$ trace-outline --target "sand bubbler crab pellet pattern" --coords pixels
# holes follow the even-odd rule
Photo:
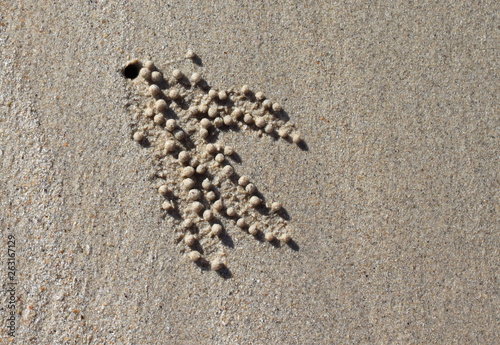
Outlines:
[[[286,120],[281,105],[268,99],[262,92],[253,92],[246,84],[239,88],[217,89],[209,85],[199,72],[187,73],[177,68],[162,72],[152,61],[131,60],[122,69],[122,74],[132,82],[138,103],[130,107],[134,117],[132,138],[139,144],[151,150],[156,166],[157,189],[163,200],[160,206],[174,221],[173,235],[177,244],[188,259],[205,268],[220,271],[227,268],[226,255],[227,243],[223,240],[232,231],[245,231],[248,236],[269,242],[276,247],[286,244],[292,246],[293,242],[287,214],[280,202],[267,200],[247,176],[237,174],[234,163],[238,157],[234,148],[223,143],[223,131],[238,130],[243,134],[251,131],[300,146],[304,144],[299,132],[292,123]],[[170,61],[164,64],[168,67],[187,60],[194,60],[198,58],[190,49],[184,58]]]

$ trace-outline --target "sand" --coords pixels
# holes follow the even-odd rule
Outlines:
[[[0,302],[0,344],[495,344],[499,337],[499,201],[498,2],[475,3],[450,1],[445,3],[292,1],[163,1],[141,2],[95,1],[2,1],[0,15],[0,239],[2,295]],[[224,142],[233,146],[241,158],[234,170],[249,177],[267,199],[281,201],[290,216],[289,226],[297,247],[270,245],[234,228],[227,229],[234,246],[225,248],[230,278],[188,262],[174,238],[175,225],[162,209],[156,187],[154,154],[131,139],[136,125],[131,109],[143,97],[133,92],[134,83],[122,76],[121,69],[130,59],[152,60],[167,71],[166,61],[182,57],[190,47],[199,55],[202,67],[186,61],[175,66],[187,72],[198,71],[218,89],[247,84],[280,104],[302,134],[308,149],[250,131],[222,133]],[[15,260],[8,261],[10,235],[15,238]],[[15,310],[14,329],[8,329],[11,307]]]

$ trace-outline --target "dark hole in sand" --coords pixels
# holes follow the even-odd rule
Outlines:
[[[129,79],[134,79],[139,75],[140,67],[139,63],[132,62],[123,68],[122,72],[123,76]]]

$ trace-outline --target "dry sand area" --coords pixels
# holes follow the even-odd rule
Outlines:
[[[498,1],[162,1],[82,1],[0,0],[0,283],[0,344],[498,344],[500,335],[499,271],[500,255],[499,216],[499,77],[500,7]],[[209,98],[208,89],[166,81],[179,89],[179,101],[167,100],[166,105],[187,132],[168,134],[164,122],[146,118],[147,107],[161,108],[150,93],[170,91],[152,88],[143,77],[124,78],[123,67],[131,60],[152,61],[167,79],[176,68],[188,78],[198,72],[214,90],[228,92],[213,95],[207,143],[198,124],[204,114],[188,119],[180,98],[199,107]],[[178,162],[183,154],[164,154],[165,141],[173,134],[177,140],[189,140],[196,164],[208,164],[209,172],[194,172],[193,187],[212,172],[228,164],[235,169],[233,179],[222,181],[215,197],[226,198],[224,209],[196,218],[196,211],[184,211],[196,197],[182,189],[192,171]],[[234,177],[245,176],[256,186],[261,204],[254,209]],[[208,141],[233,147],[237,155],[216,158],[205,155]],[[223,117],[241,106],[263,126]],[[215,208],[207,191],[201,191],[199,210]],[[294,126],[286,141],[276,133],[285,122]],[[208,232],[206,225],[215,219],[223,226],[222,234]],[[177,194],[173,212],[164,204],[167,193]],[[260,233],[254,237],[249,231],[255,215],[259,219]],[[228,215],[231,204],[237,214],[247,212],[246,224],[237,223],[239,215]],[[281,202],[286,212],[268,211],[274,201]],[[280,120],[274,120],[273,104],[281,104]],[[269,135],[264,125],[273,121],[276,131]],[[196,53],[196,59],[182,59],[190,48]],[[250,97],[240,90],[244,84],[256,93]],[[298,145],[292,142],[295,131],[304,140]],[[190,250],[197,249],[207,262],[200,261]],[[261,92],[271,103],[263,104],[256,92]],[[276,240],[267,241],[267,233],[275,230]]]

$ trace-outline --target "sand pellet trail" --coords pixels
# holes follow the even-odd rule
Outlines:
[[[174,218],[174,228],[168,228],[179,247],[186,257],[203,268],[209,268],[223,273],[227,266],[225,249],[232,246],[231,231],[244,231],[257,240],[266,241],[275,246],[286,244],[293,248],[292,232],[288,224],[289,216],[281,202],[268,200],[247,177],[238,175],[232,163],[240,160],[233,147],[224,144],[224,131],[237,131],[244,135],[248,132],[256,132],[259,136],[268,135],[277,140],[281,139],[304,148],[305,144],[299,132],[283,113],[281,105],[268,99],[262,92],[254,92],[245,84],[239,89],[232,87],[225,90],[212,87],[198,72],[185,72],[171,66],[186,60],[196,59],[195,53],[189,50],[184,59],[173,60],[164,64],[171,70],[161,70],[151,61],[131,60],[122,69],[123,76],[131,80],[136,96],[129,107],[133,117],[133,139],[148,150],[153,155],[156,168],[156,187],[164,199],[161,207],[167,215]]]

